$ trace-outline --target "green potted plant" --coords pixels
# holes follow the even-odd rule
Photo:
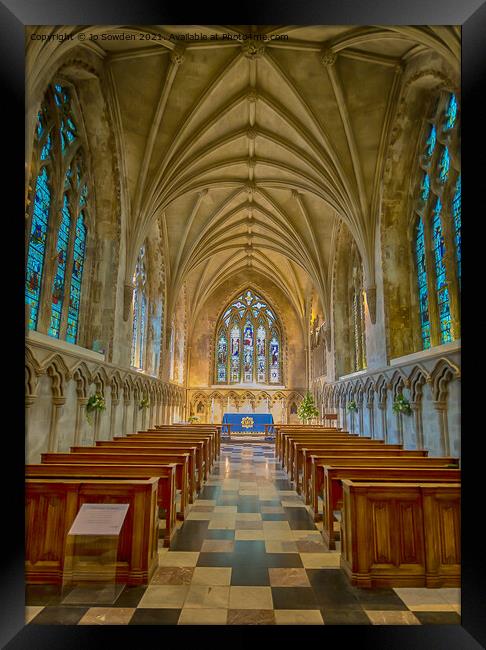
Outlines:
[[[394,413],[397,414],[401,413],[407,415],[411,415],[412,411],[410,403],[403,395],[404,394],[399,393],[395,398],[392,408]]]
[[[150,401],[148,397],[144,397],[140,400],[139,405],[139,409],[141,410],[150,406]]]
[[[191,424],[195,423],[199,421],[199,417],[195,415],[191,415],[188,419],[188,422]]]
[[[347,406],[346,407],[349,412],[356,412],[357,410],[357,405],[355,401],[356,400],[350,400],[347,404]]]
[[[86,416],[89,423],[91,426],[93,423],[93,414],[97,412],[101,413],[106,407],[104,398],[102,394],[98,392],[90,396],[86,405]]]
[[[306,423],[313,418],[319,417],[319,412],[315,405],[313,395],[308,391],[300,404],[298,408],[297,414],[299,418],[302,422]]]

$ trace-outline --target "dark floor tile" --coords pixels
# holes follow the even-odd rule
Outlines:
[[[201,552],[198,557],[197,566],[200,567],[230,567],[234,566],[234,553],[214,552]]]
[[[180,530],[176,534],[170,545],[170,551],[199,551],[207,535],[209,522],[210,521],[186,521]]]
[[[393,589],[382,588],[366,589],[349,586],[350,592],[354,594],[359,602],[365,610],[375,610],[384,611],[388,610],[399,611],[397,610],[404,611],[408,609],[404,602],[400,599]]]
[[[461,625],[461,619],[460,615],[455,612],[447,612],[433,611],[429,612],[421,611],[414,611],[413,613],[418,620],[424,625],[431,624],[454,624]]]
[[[207,530],[205,538],[207,540],[213,539],[222,540],[234,540],[235,536],[235,530],[215,529],[210,529],[212,530]]]
[[[306,587],[272,587],[272,596],[274,605],[274,609],[319,609],[319,606],[312,588]]]
[[[233,553],[232,562],[231,567],[246,567],[255,566],[268,567],[268,555],[264,550],[257,552],[245,552]]]
[[[60,604],[62,598],[60,586],[54,585],[26,585],[25,594],[25,604],[28,606],[36,606],[55,605]]]
[[[202,490],[198,496],[199,499],[210,500],[215,500],[219,496],[221,489],[219,486],[204,486]]]
[[[323,619],[325,625],[371,625],[370,619],[363,610],[355,609],[341,609],[321,608],[321,612]]]
[[[285,513],[262,513],[262,520],[265,521],[287,521],[287,517]]]
[[[31,624],[54,625],[76,625],[88,610],[90,606],[46,606],[31,622]]]
[[[253,513],[261,511],[261,502],[257,499],[253,499],[250,501],[245,500],[244,502],[241,496],[237,506],[237,513]]]
[[[285,479],[276,479],[274,482],[276,489],[285,491],[292,490],[294,489],[292,484],[289,480]]]
[[[177,625],[178,620],[180,615],[181,609],[146,608],[138,608],[134,613],[129,623],[131,625]]]
[[[279,499],[276,499],[272,500],[263,500],[259,501],[260,506],[266,506],[264,507],[275,506],[281,506],[281,500]]]
[[[235,541],[234,550],[235,553],[239,553],[266,554],[265,542],[261,540],[238,540]]]
[[[269,586],[270,584],[268,569],[266,566],[261,566],[247,565],[245,566],[239,566],[233,567],[231,575],[231,586]]]
[[[111,607],[125,607],[129,608],[133,607],[137,607],[140,601],[146,590],[147,586],[126,586],[118,598],[115,602]]]
[[[266,566],[270,568],[303,568],[302,560],[299,554],[295,553],[266,553]]]

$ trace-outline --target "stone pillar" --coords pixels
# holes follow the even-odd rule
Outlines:
[[[79,446],[80,442],[81,425],[83,421],[86,416],[86,405],[88,401],[88,397],[78,397],[77,404],[75,426],[73,446]]]
[[[422,418],[422,402],[418,400],[419,401],[411,401],[410,404],[412,410],[414,421],[414,426],[416,438],[417,449],[423,449],[424,447],[423,427]]]
[[[117,435],[116,426],[116,409],[119,403],[119,398],[112,398],[111,402],[110,423],[110,429],[109,431],[110,439],[113,439],[114,436]]]
[[[137,428],[138,424],[139,398],[137,394],[135,394],[134,399],[133,417],[132,424],[132,431],[130,432],[136,433],[138,429]]]
[[[447,409],[447,401],[434,401],[433,403],[434,407],[438,413],[440,431],[441,441],[441,451],[442,455],[449,456],[450,454],[450,445],[448,428]]]
[[[363,401],[361,400],[362,401],[358,402],[357,401],[358,411],[357,413],[358,417],[359,435],[363,437],[365,432],[364,429],[364,420],[363,405]]]
[[[126,436],[128,432],[128,409],[131,402],[130,397],[125,396],[124,401],[123,417],[122,424],[122,436]]]
[[[381,424],[381,428],[382,438],[386,443],[388,440],[387,430],[386,407],[386,399],[378,402],[378,409],[380,410]]]
[[[48,452],[58,452],[58,434],[57,427],[60,415],[61,415],[63,405],[65,404],[66,398],[64,397],[52,397],[52,403],[51,418],[49,435],[48,440]]]
[[[374,420],[374,411],[373,407],[374,405],[373,400],[368,400],[366,403],[366,407],[368,410],[368,414],[369,432],[372,439],[375,439]]]
[[[28,454],[27,443],[30,438],[29,437],[29,410],[30,406],[32,406],[35,400],[36,396],[37,395],[26,395],[25,398],[25,406],[26,410],[25,414],[26,430],[26,447],[25,451],[27,455]]]

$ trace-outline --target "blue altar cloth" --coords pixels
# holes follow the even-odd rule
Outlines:
[[[225,413],[223,416],[222,424],[231,424],[231,432],[255,433],[259,432],[264,433],[265,431],[264,424],[273,424],[273,417],[271,414],[259,413]],[[243,427],[242,420],[246,418],[250,418],[254,421],[249,425]],[[222,426],[222,432],[227,433],[227,427]],[[269,433],[273,433],[273,427],[268,427]]]

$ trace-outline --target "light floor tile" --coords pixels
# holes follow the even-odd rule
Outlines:
[[[174,567],[196,567],[199,556],[199,552],[170,551],[167,553],[159,553],[159,566]]]
[[[184,608],[222,608],[227,609],[228,605],[230,590],[230,586],[218,586],[196,585],[191,585],[187,594],[184,604]]]
[[[394,591],[410,610],[415,611],[454,611],[452,604],[446,601],[439,589],[417,588],[395,588]]]
[[[231,576],[232,568],[222,567],[196,567],[193,574],[192,585],[217,586],[229,586],[231,581]]]
[[[310,569],[329,568],[340,568],[340,560],[341,554],[329,552],[330,553],[300,553],[300,557],[302,561],[304,568]]]
[[[197,499],[196,504],[199,506],[216,506],[216,500],[209,500],[201,499]]]
[[[213,513],[211,512],[202,512],[196,511],[192,510],[194,511],[190,511],[186,519],[187,521],[202,520],[209,520],[213,517]]]
[[[271,587],[311,587],[305,568],[269,568],[268,570]]]
[[[235,530],[235,516],[224,515],[220,517],[218,513],[218,515],[212,517],[209,523],[208,529],[213,530],[211,529],[216,529]]]
[[[230,586],[229,607],[231,609],[269,609],[273,610],[273,602],[271,588],[262,586],[263,587]]]
[[[171,585],[151,586],[149,585],[146,590],[139,603],[137,608],[168,608],[173,609],[178,608],[182,608],[190,587],[187,585]]]
[[[178,625],[225,625],[227,621],[227,609],[215,608],[206,608],[202,609],[192,608],[183,608],[178,621]]]
[[[44,609],[44,606],[26,606],[24,616],[25,620],[26,625],[27,624]]]
[[[409,611],[394,611],[364,610],[373,625],[420,625],[420,621],[414,616],[413,612]]]
[[[296,543],[293,541],[287,541],[271,540],[265,539],[265,548],[267,553],[298,553],[298,549]]]
[[[238,513],[237,511],[236,517],[236,521],[259,521],[262,519],[261,515],[262,514],[258,512],[254,513]]]
[[[235,505],[230,505],[228,506],[215,506],[214,511],[214,513],[237,513],[237,506]]]
[[[276,624],[287,625],[323,625],[324,623],[320,610],[275,610],[275,618]]]
[[[322,536],[319,531],[309,530],[292,530],[293,538],[297,541],[303,541],[322,542]]]
[[[291,531],[290,525],[288,521],[267,521],[263,520],[263,531],[270,530],[280,530],[292,532]]]
[[[235,529],[235,541],[249,541],[264,540],[264,535],[263,530],[241,529]]]
[[[109,607],[105,608],[101,607],[91,607],[80,620],[78,624],[83,625],[124,625],[128,624],[133,615],[135,608],[123,608]]]
[[[264,529],[263,532],[264,537],[262,538],[266,541],[286,541],[290,542],[294,541],[291,530],[273,529]]]

